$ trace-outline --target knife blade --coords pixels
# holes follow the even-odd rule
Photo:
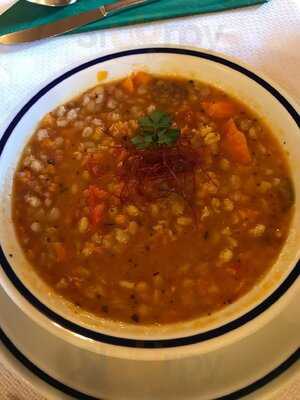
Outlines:
[[[130,7],[134,7],[158,0],[120,0],[120,1],[102,6],[84,13],[62,19],[52,23],[7,34],[0,36],[0,44],[8,45],[29,42],[59,35],[71,31],[76,28],[98,20],[118,11],[124,10]]]

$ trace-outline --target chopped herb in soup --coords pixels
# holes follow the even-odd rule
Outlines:
[[[121,80],[99,85],[46,115],[25,149],[15,175],[13,217],[16,230],[25,255],[37,272],[54,290],[79,307],[102,317],[138,324],[169,323],[187,320],[210,314],[235,301],[252,288],[274,263],[287,236],[294,202],[293,188],[284,154],[271,132],[248,108],[221,91],[200,82],[139,72]]]

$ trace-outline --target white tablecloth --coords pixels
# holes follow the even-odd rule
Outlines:
[[[58,38],[32,44],[12,47],[0,46],[0,128],[9,115],[21,101],[25,100],[34,87],[46,81],[66,66],[101,55],[103,51],[112,51],[117,47],[158,44],[184,44],[216,50],[238,57],[262,71],[276,81],[300,102],[300,0],[271,0],[269,3],[259,6],[218,13],[182,18],[143,25],[120,28]],[[41,400],[41,397],[0,364],[0,400]],[[300,376],[279,395],[273,400],[300,400]],[[14,0],[0,0],[0,12],[6,8]]]

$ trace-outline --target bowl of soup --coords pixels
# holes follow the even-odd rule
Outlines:
[[[294,293],[299,273],[300,213],[299,206],[300,174],[297,165],[300,155],[299,117],[295,103],[269,81],[238,63],[218,54],[192,49],[168,47],[127,50],[104,56],[68,70],[39,90],[14,116],[1,138],[0,179],[1,209],[0,213],[1,269],[1,284],[12,299],[32,318],[48,330],[79,346],[119,357],[146,358],[155,359],[208,351],[251,333],[278,312]]]

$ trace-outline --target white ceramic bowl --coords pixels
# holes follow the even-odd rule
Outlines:
[[[300,238],[300,171],[299,167],[300,149],[299,116],[295,103],[280,89],[266,78],[224,55],[189,48],[169,47],[165,48],[154,47],[126,50],[100,57],[69,70],[49,83],[35,94],[12,119],[2,137],[0,147],[0,243],[1,283],[6,292],[23,311],[50,332],[78,346],[113,357],[153,360],[182,357],[192,354],[211,351],[251,333],[276,314],[293,294],[299,274]],[[129,324],[107,321],[80,311],[57,295],[42,281],[28,264],[17,241],[11,218],[11,196],[13,175],[23,148],[33,132],[38,122],[47,112],[96,84],[98,70],[109,71],[108,80],[124,77],[133,71],[142,69],[158,74],[173,74],[210,83],[230,93],[244,102],[254,110],[271,126],[272,130],[288,153],[296,195],[296,208],[287,240],[277,261],[265,277],[247,294],[233,304],[209,317],[200,318],[192,321],[159,327],[137,327]]]

